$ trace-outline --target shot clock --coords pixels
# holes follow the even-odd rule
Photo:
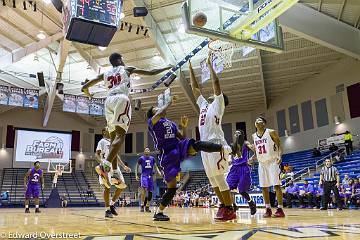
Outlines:
[[[64,32],[67,40],[99,46],[108,46],[108,45],[116,32],[118,28],[123,5],[123,0],[69,0],[67,1],[64,13]]]

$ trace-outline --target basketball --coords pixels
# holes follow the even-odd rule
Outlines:
[[[193,24],[198,27],[204,27],[207,22],[207,16],[202,12],[198,12],[193,18]]]

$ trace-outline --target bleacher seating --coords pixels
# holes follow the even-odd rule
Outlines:
[[[205,186],[209,184],[209,181],[206,175],[205,171],[201,170],[197,170],[199,171],[190,171],[190,177],[188,182],[187,185],[184,190],[190,191],[198,189]]]
[[[68,199],[68,206],[100,206],[95,196],[88,197],[86,193],[87,187],[89,185],[84,173],[81,171],[75,171],[70,174],[64,174],[58,178],[57,186],[60,196],[65,194]],[[24,177],[28,169],[24,168],[5,168],[3,171],[3,181],[1,187],[1,191],[9,191],[10,195],[9,204],[11,206],[23,206],[24,202]],[[45,185],[43,190],[40,196],[40,204],[44,206],[51,192],[52,186],[53,174],[44,172],[44,181]]]

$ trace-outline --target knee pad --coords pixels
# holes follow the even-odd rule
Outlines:
[[[148,193],[147,200],[150,201],[151,201],[152,197],[152,192],[149,191]]]
[[[216,182],[217,187],[218,187],[221,192],[225,191],[230,190],[229,186],[225,179],[225,176],[223,175],[216,175],[218,176],[214,176],[214,178]]]
[[[165,206],[165,207],[169,205],[171,202],[176,193],[177,188],[170,188],[168,189],[167,189],[166,193],[162,196],[161,205]]]

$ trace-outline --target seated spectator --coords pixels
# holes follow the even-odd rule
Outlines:
[[[291,179],[292,180],[294,176],[294,174],[292,170],[292,167],[289,167],[286,171],[285,173],[286,179]]]
[[[350,179],[348,174],[345,174],[343,180],[342,181],[342,185],[347,185],[348,184]]]
[[[307,199],[308,203],[308,208],[312,208],[313,206],[313,199],[314,189],[312,185],[307,182],[309,181],[305,180],[304,179],[304,184],[303,189],[299,191],[300,208],[305,208],[304,200]]]
[[[338,150],[339,148],[333,143],[332,143],[329,148],[330,153],[331,152],[334,152]]]
[[[283,167],[284,171],[287,172],[290,168],[290,167],[286,162]]]
[[[299,188],[296,183],[295,185],[291,179],[289,182],[289,186],[287,187],[285,191],[285,195],[286,203],[288,208],[292,208],[292,200],[297,199],[298,199],[299,192]]]
[[[352,187],[352,191],[351,200],[354,205],[355,203],[355,206],[359,206],[360,204],[360,185],[359,178],[354,178],[354,183]]]
[[[65,192],[60,198],[61,202],[61,206],[62,208],[66,208],[68,204],[68,202]]]
[[[314,192],[314,208],[318,208],[318,210],[321,206],[322,208],[322,201],[323,189],[322,184],[320,187],[319,185],[315,187]]]
[[[349,178],[346,174],[345,177],[347,176],[348,178],[348,182],[344,182],[345,178],[342,183],[340,194],[340,197],[343,199],[344,205],[347,209],[349,206],[352,193],[352,187],[354,184],[354,180]]]
[[[312,152],[312,156],[315,157],[320,157],[321,155],[321,153],[319,149],[318,148],[314,148]]]
[[[91,197],[93,194],[93,192],[90,186],[89,184],[86,192],[88,197]]]

